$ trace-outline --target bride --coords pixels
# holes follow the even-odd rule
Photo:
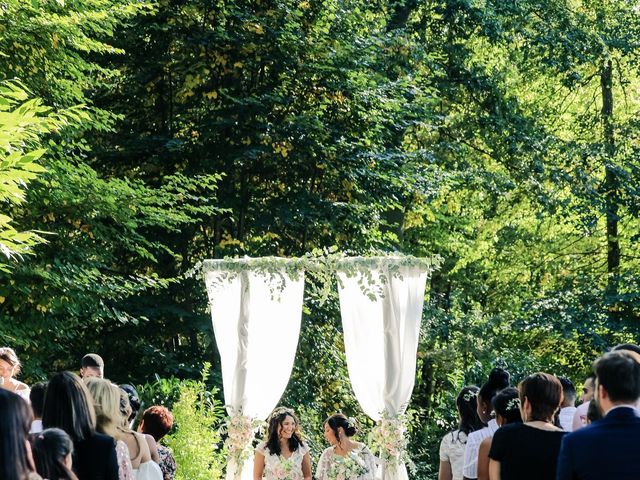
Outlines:
[[[317,480],[335,480],[339,478],[347,480],[374,480],[376,475],[376,461],[374,456],[364,443],[356,442],[351,439],[357,432],[355,421],[342,414],[338,413],[329,417],[324,424],[324,437],[332,446],[324,450],[319,460],[316,475]]]
[[[275,480],[285,478],[291,480],[312,480],[311,463],[308,445],[302,441],[298,428],[299,423],[293,410],[286,408],[278,408],[270,415],[267,440],[261,443],[256,447],[254,461],[254,480]]]

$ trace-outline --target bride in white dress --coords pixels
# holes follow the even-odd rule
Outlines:
[[[317,466],[316,475],[316,480],[335,480],[339,479],[350,480],[375,480],[377,471],[376,458],[364,443],[353,441],[352,437],[358,432],[354,421],[339,413],[331,416],[324,422],[324,436],[331,446],[323,451]]]
[[[270,416],[267,438],[255,448],[253,480],[278,480],[282,479],[291,480],[311,480],[312,476],[311,469],[311,463],[308,445],[302,441],[299,431],[299,423],[292,409],[278,408]]]

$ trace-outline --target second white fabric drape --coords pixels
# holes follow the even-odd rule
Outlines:
[[[405,413],[415,382],[416,358],[427,274],[427,269],[419,266],[394,266],[391,259],[356,259],[344,260],[345,271],[339,273],[339,295],[344,334],[345,350],[350,380],[356,397],[364,412],[377,422],[384,411],[392,415]],[[403,464],[397,469],[386,468],[383,464],[382,475],[383,480],[408,480],[407,470]],[[358,266],[359,271],[354,273],[353,266]]]
[[[210,303],[215,336],[221,358],[225,402],[229,414],[240,413],[249,417],[264,420],[277,405],[285,389],[290,377],[297,347],[300,330],[304,284],[304,273],[300,272],[297,278],[291,279],[284,271],[287,260],[283,259],[283,271],[275,274],[243,270],[232,272],[224,268],[224,263],[220,262],[220,269],[215,269],[215,262],[210,262],[204,276]],[[226,479],[231,480],[235,475],[238,468],[243,469],[239,477],[243,480],[252,480],[253,455],[241,466],[229,464]]]

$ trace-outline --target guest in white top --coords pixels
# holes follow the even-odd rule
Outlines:
[[[497,367],[490,372],[488,380],[479,391],[477,403],[477,412],[482,422],[487,424],[487,426],[479,430],[469,434],[465,448],[463,467],[463,479],[478,479],[477,468],[479,448],[480,444],[485,438],[492,437],[495,432],[498,428],[496,421],[492,418],[493,414],[492,400],[499,391],[509,386],[510,375],[507,371],[501,368]]]
[[[558,419],[560,426],[563,430],[569,432],[573,431],[573,424],[572,426],[573,419],[576,409],[575,405],[576,395],[575,385],[566,377],[558,377],[559,380],[563,388],[563,399],[560,411],[559,409]]]
[[[461,390],[456,400],[456,404],[459,421],[457,429],[446,434],[442,439],[439,452],[440,462],[438,480],[462,480],[463,460],[465,447],[468,435],[472,432],[479,430],[484,427],[477,413],[477,396],[480,388],[473,386],[467,386]]]
[[[42,419],[42,414],[44,406],[44,399],[47,386],[47,382],[40,382],[33,385],[30,392],[30,401],[33,414],[33,420],[29,434],[38,433],[43,432]]]
[[[582,394],[580,398],[582,403],[577,408],[574,414],[572,422],[572,431],[575,431],[583,427],[587,424],[587,415],[589,404],[594,395],[595,377],[594,375],[590,375],[585,381],[582,390]]]
[[[21,364],[14,350],[8,347],[0,347],[0,388],[3,388],[17,394],[28,402],[30,389],[27,385],[15,379],[14,377],[18,376],[20,372]]]

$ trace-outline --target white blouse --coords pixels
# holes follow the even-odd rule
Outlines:
[[[293,452],[289,458],[279,455],[271,454],[270,450],[266,446],[266,442],[261,442],[255,449],[256,452],[265,456],[265,466],[262,478],[266,480],[277,480],[285,478],[292,480],[303,480],[302,464],[305,454],[309,453],[309,448],[306,443],[302,444]]]

